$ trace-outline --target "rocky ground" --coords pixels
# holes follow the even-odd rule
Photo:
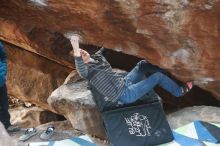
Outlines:
[[[55,127],[55,132],[51,138],[48,140],[52,141],[61,140],[77,136],[83,135],[83,133],[82,132],[78,130],[73,128],[70,122],[63,117],[64,120],[60,120],[61,116],[51,112],[43,109],[32,104],[27,102],[22,102],[22,101],[11,96],[9,96],[9,104],[10,109],[9,110],[11,117],[11,123],[17,125],[22,128],[19,132],[9,133],[9,135],[7,135],[5,130],[1,130],[2,132],[0,137],[4,137],[5,141],[9,141],[8,142],[0,141],[0,146],[5,146],[5,143],[10,144],[10,142],[13,143],[12,146],[16,145],[19,146],[28,146],[29,143],[36,142],[44,142],[45,140],[40,139],[40,135],[47,129],[47,127],[51,125]],[[36,135],[32,137],[28,140],[23,142],[19,141],[19,137],[24,134],[26,130],[31,127],[35,127],[37,130],[37,135]],[[104,146],[102,145],[107,145],[106,141],[93,137],[90,138],[95,141],[96,141],[97,145]],[[4,136],[3,134],[4,131]]]
[[[81,132],[76,130],[72,128],[67,129],[67,127],[71,127],[71,124],[67,121],[63,121],[59,122],[52,122],[45,124],[37,126],[36,128],[38,132],[38,134],[32,137],[28,140],[24,142],[19,141],[19,137],[25,133],[26,129],[27,128],[22,128],[21,131],[14,133],[10,133],[10,136],[17,141],[19,145],[26,146],[30,143],[33,142],[42,142],[46,140],[40,140],[40,134],[45,130],[46,130],[49,125],[52,125],[56,127],[56,132],[54,134],[50,139],[51,140],[61,140],[75,136],[78,136],[82,134]]]
[[[138,1],[130,0],[105,1],[95,0],[89,2],[85,0],[79,1],[41,0],[1,0],[0,19],[0,42],[2,40],[7,52],[7,64],[8,68],[7,79],[7,84],[8,94],[15,96],[17,98],[10,101],[10,109],[12,123],[20,125],[23,128],[21,132],[9,134],[16,140],[27,128],[33,126],[39,128],[39,134],[46,128],[47,124],[58,124],[50,122],[59,121],[54,139],[59,139],[80,134],[72,128],[73,127],[88,134],[92,134],[105,139],[105,134],[99,112],[92,101],[87,99],[91,99],[91,93],[87,90],[87,85],[83,80],[69,87],[68,82],[62,83],[73,69],[71,82],[75,81],[76,74],[73,55],[70,53],[72,49],[70,42],[66,37],[72,34],[78,34],[82,39],[79,46],[92,53],[93,48],[98,48],[102,47],[111,49],[115,54],[107,53],[112,63],[117,64],[117,68],[129,70],[128,63],[133,67],[138,60],[134,60],[132,66],[130,62],[134,56],[140,59],[146,59],[151,63],[164,69],[173,77],[183,83],[192,79],[197,87],[209,92],[202,97],[203,92],[199,90],[187,97],[177,99],[172,97],[166,99],[161,96],[168,105],[172,108],[177,107],[179,111],[168,114],[168,120],[172,128],[175,128],[196,120],[202,120],[212,122],[220,122],[219,107],[203,106],[197,105],[207,105],[220,106],[220,70],[219,66],[220,48],[219,34],[220,22],[219,16],[220,10],[220,0],[200,0],[164,1],[152,0],[146,1],[142,0]],[[0,132],[0,142],[2,146],[9,146],[9,142],[13,142],[2,129]],[[68,119],[69,127],[65,127],[63,119]],[[38,135],[29,140],[38,141]],[[20,100],[32,103],[32,104],[20,102]],[[61,123],[65,128],[58,128]],[[183,100],[187,104],[180,105]],[[214,97],[218,101],[210,100]],[[22,146],[28,143],[21,143]]]
[[[28,140],[23,142],[24,141],[19,141],[19,137],[25,133],[26,129],[27,128],[22,128],[19,132],[9,133],[9,137],[8,135],[2,135],[3,130],[1,128],[1,138],[4,136],[4,140],[1,140],[0,146],[6,146],[5,144],[7,143],[7,146],[24,146],[28,146],[29,143],[36,142],[45,142],[45,140],[40,139],[40,134],[50,125],[52,125],[56,127],[56,130],[52,137],[48,140],[53,141],[61,140],[73,137],[82,135],[83,133],[73,128],[67,129],[68,126],[72,126],[71,125],[68,121],[61,121],[59,122],[52,122],[45,124],[37,126],[36,128],[38,132],[38,134],[32,137]],[[96,145],[103,146],[107,145],[105,141],[94,137],[92,137],[90,138],[98,144]],[[12,145],[8,145],[11,141]],[[2,128],[4,127],[0,127]]]
[[[11,123],[19,125],[22,128],[20,132],[14,133],[10,133],[10,137],[8,139],[14,139],[18,146],[25,146],[32,142],[43,142],[39,137],[42,132],[47,129],[48,125],[53,125],[56,129],[55,133],[50,140],[61,140],[72,137],[77,136],[84,134],[97,135],[97,133],[101,135],[103,139],[104,135],[103,127],[100,125],[102,121],[94,116],[99,113],[95,108],[94,101],[92,101],[91,94],[88,90],[86,84],[85,86],[85,81],[78,82],[79,78],[76,78],[75,73],[71,73],[67,78],[63,85],[56,90],[52,93],[49,101],[50,105],[54,105],[50,103],[57,103],[53,107],[56,113],[43,109],[33,104],[22,102],[21,100],[11,97],[9,101],[10,107]],[[166,110],[168,121],[172,129],[174,129],[194,121],[196,120],[200,120],[209,122],[220,123],[220,107],[208,106],[192,106],[180,109],[171,112]],[[24,142],[18,141],[19,137],[24,134],[25,130],[31,127],[36,127],[38,134],[28,140]],[[98,139],[99,138],[91,137],[98,145],[103,146],[108,145],[107,141]],[[6,146],[2,143],[5,141],[1,141],[0,146]],[[70,89],[69,84],[72,84]],[[62,114],[62,116],[57,114],[57,113]],[[0,135],[0,137],[3,136],[5,135]],[[7,140],[5,137],[4,140]],[[99,133],[96,131],[100,131]]]
[[[10,137],[6,138],[5,134],[1,134],[5,131],[1,129],[1,133],[0,138],[4,135],[4,140],[0,142],[0,146],[5,146],[3,141],[8,141],[13,142],[17,144],[17,146],[28,146],[29,143],[34,142],[44,142],[39,137],[42,132],[50,125],[52,125],[56,128],[56,132],[55,133],[51,138],[50,140],[61,140],[72,137],[81,135],[84,134],[80,131],[73,128],[71,124],[68,120],[60,121],[54,121],[43,124],[36,126],[36,128],[38,132],[39,133],[28,140],[24,142],[22,142],[18,140],[20,136],[24,134],[25,130],[29,127],[36,124],[36,120],[32,121],[27,117],[31,115],[27,114],[26,119],[28,119],[29,123],[28,127],[24,124],[28,122],[25,119],[23,124],[22,125],[22,121],[18,122],[22,127],[21,131],[14,133],[9,133]],[[176,112],[171,113],[167,115],[167,118],[172,129],[174,129],[181,126],[189,123],[196,120],[200,120],[217,123],[220,123],[220,108],[218,107],[206,106],[196,106],[192,107],[188,107],[180,110]],[[96,142],[98,146],[106,146],[108,145],[106,141],[98,139],[99,138],[92,137],[92,139]],[[10,109],[10,115],[11,113],[13,119],[18,115],[16,115],[13,109]],[[29,109],[34,109],[30,107],[29,107]],[[36,114],[37,116],[36,112],[31,112]],[[9,139],[13,139],[14,140],[9,140]],[[35,109],[37,109],[36,106]],[[14,122],[13,120],[11,121]]]

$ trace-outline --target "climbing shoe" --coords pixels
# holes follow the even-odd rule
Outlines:
[[[20,127],[16,125],[11,125],[7,128],[7,132],[11,133],[12,132],[16,132],[20,131]]]
[[[42,140],[46,140],[50,139],[50,137],[54,134],[55,130],[55,127],[53,126],[51,126],[47,128],[46,131],[43,132],[40,136],[40,137]]]
[[[25,134],[19,137],[20,142],[21,141],[25,141],[29,139],[33,136],[37,134],[37,130],[34,128],[28,128],[25,132]]]
[[[192,81],[190,81],[186,83],[182,88],[183,90],[182,89],[183,95],[184,95],[190,91],[193,87],[194,86]]]

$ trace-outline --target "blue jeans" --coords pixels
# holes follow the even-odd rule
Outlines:
[[[7,89],[5,84],[1,87],[0,88],[0,121],[2,122],[6,129],[11,125],[10,120],[10,115],[8,111],[8,102]]]
[[[134,69],[125,76],[125,83],[126,81],[125,87],[125,91],[123,95],[119,98],[120,101],[124,103],[132,103],[134,102],[143,96],[151,90],[157,85],[158,85],[175,96],[178,97],[183,95],[182,91],[182,87],[181,87],[168,77],[164,74],[162,72],[164,71],[159,68],[151,64],[144,60],[143,60],[139,62],[138,62]],[[145,74],[148,73],[153,73],[147,79],[145,75]]]

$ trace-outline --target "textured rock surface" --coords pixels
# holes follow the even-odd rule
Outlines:
[[[20,126],[21,127],[25,128],[34,127],[53,121],[58,121],[59,117],[59,116],[49,111],[44,110],[38,107],[32,107],[28,108],[22,107],[18,107],[9,110],[11,117],[10,122],[11,120],[11,124],[15,124]]]
[[[169,70],[174,76],[183,81],[194,79],[199,87],[209,90],[220,100],[220,70],[219,66],[220,48],[219,33],[220,21],[219,17],[220,9],[220,0],[171,0],[109,0],[105,1],[99,0],[87,1],[83,0],[79,1],[74,1],[68,0],[64,1],[52,0],[29,0],[25,1],[21,0],[2,0],[0,12],[0,28],[1,26],[0,38],[21,47],[71,67],[71,57],[69,56],[70,46],[69,42],[63,36],[63,34],[79,33],[82,37],[82,43],[88,43],[113,49],[119,51],[148,59],[151,62]]]
[[[50,140],[61,140],[72,137],[81,135],[81,132],[78,131],[73,129],[70,123],[71,122],[65,121],[58,121],[56,122],[52,122],[45,124],[40,125],[36,127],[38,134],[32,137],[28,140],[24,142],[19,141],[19,146],[28,146],[29,143],[34,142],[45,142],[45,141],[40,139],[40,137],[41,133],[47,129],[47,127],[52,125],[54,126],[56,131],[55,132],[51,137]],[[10,133],[10,135],[13,139],[18,140],[21,135],[23,135],[26,130],[27,129],[21,129],[21,131],[14,133]]]
[[[77,71],[72,71],[66,79],[63,85],[62,85],[53,92],[48,99],[48,102],[50,106],[51,107],[58,113],[63,115],[70,121],[74,128],[82,131],[86,133],[103,139],[106,138],[102,121],[100,113],[92,97],[92,93],[91,92],[88,88],[88,84],[86,80],[82,79],[76,72]],[[124,71],[117,69],[113,69],[113,71],[120,72],[120,73],[124,72]]]
[[[167,118],[169,122],[171,127],[174,129],[194,121],[197,120],[201,120],[209,122],[219,123],[220,121],[219,116],[220,118],[220,112],[219,114],[220,109],[215,107],[207,106],[196,106],[192,107],[189,107],[168,115]],[[56,128],[56,133],[52,136],[51,140],[61,140],[68,137],[77,136],[81,134],[81,133],[73,129],[72,128],[70,122],[66,121],[63,121],[59,122],[52,122],[42,125],[38,126],[37,129],[39,133],[37,135],[25,142],[16,143],[20,146],[27,146],[29,142],[37,142],[41,141],[39,138],[40,133],[44,130],[50,125],[54,125]],[[11,146],[9,145],[10,143],[8,142],[13,142],[6,132],[1,123],[0,124],[0,136],[1,140],[0,142],[0,146],[5,146],[5,142],[7,142],[7,146]],[[25,129],[22,129],[22,131],[11,135],[14,141],[15,142],[23,133]],[[97,139],[92,139],[95,140],[98,145],[99,146],[107,146],[107,144],[103,141],[101,141]],[[13,146],[15,146],[14,143]]]
[[[73,62],[73,58],[70,54],[71,47],[69,41],[64,36],[74,33],[81,35],[81,43],[107,47],[114,50],[144,58],[157,65],[168,70],[174,76],[181,81],[194,80],[197,85],[202,88],[211,92],[220,101],[220,49],[218,48],[220,45],[220,19],[219,15],[220,11],[220,0],[214,0],[133,0],[93,0],[89,2],[85,0],[77,1],[67,0],[63,1],[53,0],[2,0],[0,12],[0,39],[13,45],[7,45],[8,63],[9,68],[7,86],[8,84],[8,93],[23,100],[39,105],[44,108],[52,110],[64,115],[68,119],[75,128],[103,137],[104,133],[103,128],[96,128],[101,126],[99,114],[95,108],[93,102],[89,100],[91,96],[85,85],[85,82],[74,83],[74,86],[63,85],[55,91],[53,93],[48,100],[51,106],[50,108],[47,103],[47,99],[51,92],[61,85],[65,78],[74,67]],[[183,117],[186,119],[197,116],[202,114],[192,112],[192,115]],[[91,122],[91,119],[97,119],[97,122]],[[72,78],[73,81],[78,80],[77,76],[76,78]],[[70,83],[68,78],[65,83]]]
[[[61,140],[74,137],[77,136],[84,134],[79,131],[74,129],[73,130],[71,123],[68,121],[58,121],[56,122],[52,122],[45,124],[37,126],[36,128],[38,132],[38,134],[32,137],[28,140],[24,142],[19,141],[18,143],[15,143],[18,145],[11,145],[14,146],[28,146],[29,143],[40,142],[45,142],[45,141],[40,139],[40,134],[47,129],[47,127],[52,125],[54,126],[56,131],[55,132],[51,137],[49,140],[51,141],[55,140]],[[4,138],[6,139],[7,137],[9,140],[13,139],[16,141],[18,141],[18,140],[21,135],[23,135],[26,129],[21,129],[21,131],[14,133],[10,133],[11,138],[7,136],[6,138],[4,134]],[[101,140],[96,137],[90,137],[97,145],[98,146],[109,146],[106,142],[106,141]],[[1,146],[12,146],[10,145],[1,145],[1,143],[5,142],[7,141],[0,141],[0,145]],[[1,132],[3,132],[1,128],[1,124],[0,126]],[[0,135],[1,140],[2,139],[2,135]]]
[[[1,122],[0,124],[0,131],[1,129],[0,135],[1,141],[0,142],[0,146],[3,146],[7,144],[9,146],[13,146],[14,144],[13,140],[12,142],[11,140],[12,140],[9,136],[4,127]]]
[[[87,83],[86,81],[83,81],[75,83],[65,85],[65,84],[61,86],[52,93],[48,100],[49,105],[58,113],[64,115],[71,123],[75,129],[78,129],[89,134],[100,137],[101,138],[105,138],[105,134],[100,114],[98,110],[95,105],[94,101],[92,100],[92,96],[90,90],[87,89]]]
[[[56,129],[55,133],[52,135],[50,139],[51,141],[56,140],[61,140],[65,139],[70,138],[81,135],[82,133],[72,128],[70,122],[66,121],[61,121],[59,122],[52,122],[45,124],[41,125],[37,127],[36,128],[38,132],[38,134],[32,137],[28,140],[24,142],[22,142],[18,140],[21,135],[23,135],[26,129],[22,129],[21,131],[15,133],[11,133],[9,137],[9,135],[6,131],[4,127],[0,121],[0,137],[1,141],[0,142],[0,146],[27,146],[32,142],[46,142],[40,139],[40,134],[46,130],[48,126],[53,125]],[[108,146],[108,144],[104,141],[94,137],[91,137],[91,138],[97,145],[98,146]]]
[[[0,142],[0,146],[7,146],[5,145],[10,146],[18,146],[18,145],[16,141],[17,140],[14,140],[10,137],[6,131],[6,130],[1,122],[0,123],[0,140],[1,138]]]
[[[60,86],[59,88],[54,91],[48,99],[49,105],[58,113],[63,115],[70,121],[74,128],[81,130],[86,133],[88,133],[105,139],[103,128],[100,117],[100,114],[96,108],[95,108],[91,93],[87,88],[87,84],[85,80],[79,82],[80,78],[75,76],[75,72],[72,72],[67,78],[64,85]],[[207,106],[193,106],[195,107],[190,107],[182,109],[176,112],[169,114],[167,118],[172,128],[174,129],[194,121],[197,120],[203,120],[203,121],[219,123],[220,121],[220,113],[219,107]],[[176,104],[180,104],[177,101]]]
[[[24,101],[30,102],[38,105],[46,109],[50,109],[47,103],[47,99],[52,92],[54,90],[62,84],[67,76],[71,70],[68,68],[57,63],[40,56],[14,46],[4,44],[6,45],[7,51],[8,61],[7,59],[8,66],[7,81],[8,93],[13,96],[19,98]]]
[[[167,116],[168,121],[172,129],[174,129],[182,126],[197,120],[201,120],[203,121],[216,123],[220,123],[220,109],[219,107],[205,106],[196,106],[192,107],[188,107],[180,110],[176,112],[172,113]]]

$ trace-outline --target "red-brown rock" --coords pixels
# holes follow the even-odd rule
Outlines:
[[[47,105],[47,99],[52,92],[54,90],[62,84],[67,76],[71,69],[48,59],[20,48],[10,45],[5,44],[7,52],[7,62],[8,66],[7,79],[8,94],[20,99],[23,101],[30,102],[34,104],[38,105],[45,109],[53,110]]]
[[[71,66],[71,60],[68,53],[71,49],[67,40],[62,37],[63,34],[74,32],[82,36],[82,43],[87,43],[97,45],[103,45],[108,48],[148,59],[151,63],[156,64],[168,70],[179,79],[183,81],[192,80],[196,81],[196,85],[213,93],[220,100],[220,69],[219,65],[220,49],[217,48],[220,46],[220,28],[220,0],[214,0],[210,1],[204,0],[195,0],[191,1],[187,0],[175,1],[163,0],[165,1],[151,0],[110,0],[106,1],[98,0],[89,1],[83,0],[79,1],[37,0],[29,0],[25,1],[21,0],[3,0],[1,3],[0,15],[1,19],[0,23],[1,29],[6,29],[6,31],[0,31],[0,38],[23,48],[31,50],[39,54],[62,63],[67,66]],[[10,27],[6,25],[2,25],[2,23],[8,23],[17,27]]]

